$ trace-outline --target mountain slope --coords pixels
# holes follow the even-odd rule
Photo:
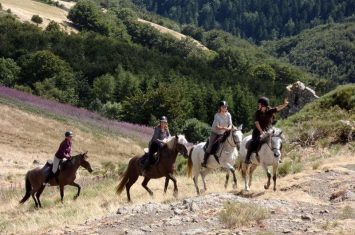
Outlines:
[[[351,83],[355,83],[355,19],[349,19],[349,22],[328,24],[319,26],[310,30],[306,30],[295,36],[275,41],[266,42],[264,46],[267,51],[268,52],[275,56],[283,59],[288,62],[301,67],[308,71],[340,84]]]

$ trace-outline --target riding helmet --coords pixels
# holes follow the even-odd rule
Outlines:
[[[72,137],[73,136],[73,132],[72,131],[68,131],[66,132],[65,133],[65,137]]]
[[[168,120],[166,116],[161,116],[160,121],[161,122],[168,122]]]
[[[258,103],[259,103],[263,106],[268,107],[269,105],[269,99],[266,97],[260,97],[258,101]]]
[[[224,101],[220,101],[219,103],[219,107],[226,106],[228,106],[227,102],[223,100]]]

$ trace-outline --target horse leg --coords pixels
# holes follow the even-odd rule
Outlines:
[[[273,181],[274,185],[273,190],[276,191],[276,186],[277,172],[278,166],[273,166]]]
[[[164,193],[168,192],[167,191],[168,186],[169,182],[169,177],[166,177],[165,180]]]
[[[169,173],[168,177],[173,181],[174,185],[174,191],[173,196],[176,197],[178,196],[178,192],[177,181],[175,177],[172,173]]]
[[[76,187],[78,189],[77,194],[72,198],[75,200],[79,197],[81,189],[80,185],[74,182],[73,182],[69,185]]]
[[[233,176],[233,182],[234,180],[233,189],[235,189],[237,188],[237,179],[235,174],[235,170],[236,169],[232,168],[230,170]]]
[[[197,194],[198,195],[200,195],[199,187],[198,186],[198,175],[197,175],[193,177],[193,179],[195,187]]]
[[[224,184],[225,189],[227,189],[229,178],[229,170],[227,170],[226,177],[225,186]]]
[[[40,202],[40,197],[45,187],[43,184],[40,189],[37,191],[36,196],[38,203],[39,207],[42,208],[41,201]]]
[[[245,186],[244,190],[246,191],[250,191],[250,189],[247,175],[248,165],[244,163],[242,163],[242,167],[241,172],[242,170],[242,176],[244,180]]]
[[[204,188],[204,191],[207,191],[207,186],[206,185],[205,178],[208,172],[208,169],[204,170],[206,171],[201,172],[201,176]]]
[[[38,208],[39,205],[35,197],[35,195],[36,191],[32,190],[31,195],[35,203],[35,207]]]
[[[126,190],[127,194],[128,202],[131,202],[130,192],[128,191],[130,191],[130,187],[137,181],[138,177],[138,175],[134,176],[134,177],[129,179],[129,180],[126,184]]]
[[[61,201],[63,204],[64,192],[64,185],[60,185],[60,191]]]
[[[267,166],[263,165],[263,167],[267,175],[268,179],[267,183],[268,184],[264,185],[264,189],[268,189],[270,185],[271,181],[271,174],[268,169]]]
[[[150,180],[150,178],[144,178],[143,183],[142,181],[142,186],[147,190],[151,197],[152,195],[153,197],[153,193],[147,186],[147,185]]]
[[[254,172],[257,167],[257,165],[252,164],[249,171],[249,189],[251,187],[252,183],[253,172]]]

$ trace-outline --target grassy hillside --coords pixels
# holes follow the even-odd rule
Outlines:
[[[44,3],[38,1],[28,0],[0,0],[1,5],[2,3],[3,10],[9,10],[19,19],[23,22],[27,21],[30,22],[33,15],[38,15],[43,18],[43,23],[38,25],[39,27],[46,28],[50,21],[54,21],[61,25],[61,28],[68,32],[78,32],[75,28],[71,26],[70,22],[67,18],[67,11],[64,10],[57,7],[48,5]],[[70,7],[74,4],[63,2],[60,4],[66,4],[66,7]]]
[[[351,83],[355,83],[355,46],[354,42],[355,36],[355,19],[353,18],[347,22],[322,25],[312,29],[306,30],[295,36],[275,41],[266,42],[264,46],[266,50],[274,56],[279,57],[292,64],[299,66],[309,72],[316,74],[322,77],[340,84]]]

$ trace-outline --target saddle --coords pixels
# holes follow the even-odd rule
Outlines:
[[[226,132],[222,135],[218,137],[214,143],[211,144],[213,145],[211,149],[210,155],[213,155],[218,163],[219,163],[219,158],[216,154],[220,146],[220,144],[225,142],[230,132]],[[210,143],[209,144],[209,139],[207,139],[206,143],[203,148],[203,149],[206,153],[208,147]]]
[[[148,152],[145,152],[143,156],[141,157],[140,162],[141,167],[143,167],[145,165],[146,161],[150,160],[149,159],[149,155]],[[154,165],[158,163],[160,158],[160,154],[158,154],[159,151],[153,155],[153,163],[152,161],[151,165]]]
[[[48,160],[44,166],[43,166],[42,170],[46,176],[47,175],[52,171],[53,166],[53,162],[52,160]],[[59,175],[60,171],[65,168],[68,164],[71,164],[71,162],[67,160],[67,161],[60,160],[58,167],[58,169],[55,175]]]
[[[264,138],[260,139],[258,146],[255,151],[253,151],[256,155],[257,160],[259,161],[259,157],[258,152],[259,152],[261,148],[264,143],[267,143],[267,139],[269,138]],[[254,140],[250,139],[246,144],[246,149],[250,149],[251,147],[252,141]]]

